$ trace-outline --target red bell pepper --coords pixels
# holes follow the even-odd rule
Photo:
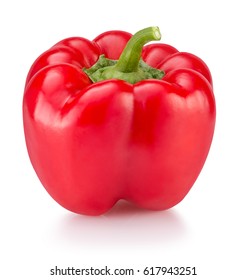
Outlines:
[[[194,55],[178,51],[167,44],[151,44],[144,46],[148,42],[161,39],[158,27],[151,27],[142,30],[133,35],[123,31],[111,31],[101,34],[92,41],[78,37],[69,38],[61,41],[40,56],[33,64],[27,77],[23,103],[23,113],[25,137],[29,155],[33,166],[40,180],[50,195],[60,204],[71,211],[82,214],[99,215],[109,210],[119,199],[125,199],[141,207],[154,210],[168,209],[181,201],[192,187],[203,166],[209,151],[214,131],[216,113],[211,74],[208,68],[202,60]]]

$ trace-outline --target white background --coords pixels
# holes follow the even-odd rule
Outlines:
[[[47,1],[7,0],[0,3],[0,124],[0,256],[0,278],[5,280],[14,279],[108,279],[107,277],[82,277],[50,276],[50,269],[56,265],[62,268],[73,266],[77,268],[100,267],[143,269],[147,266],[196,266],[198,276],[174,276],[170,277],[152,276],[153,279],[246,279],[247,242],[246,217],[247,209],[246,180],[247,136],[246,72],[247,55],[246,30],[247,22],[245,1],[200,1],[184,0],[126,1],[83,1],[75,0],[67,1],[59,0]],[[78,216],[67,211],[54,202],[46,192],[37,178],[28,158],[24,139],[22,123],[22,100],[25,78],[29,68],[36,57],[59,40],[72,36],[80,36],[92,39],[106,30],[119,29],[133,33],[140,29],[154,25],[159,26],[163,36],[161,41],[172,45],[182,51],[188,51],[201,57],[208,65],[212,73],[217,104],[217,122],[214,140],[209,156],[202,172],[189,194],[179,205],[168,211],[162,212],[152,212],[139,210],[124,203],[120,204],[107,214],[99,217]],[[109,279],[147,279],[151,278],[140,273],[131,277],[109,277]]]

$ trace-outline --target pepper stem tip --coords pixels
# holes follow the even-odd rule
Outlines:
[[[156,27],[153,27],[154,36],[156,40],[160,40],[161,38],[161,34],[158,26],[154,26]]]

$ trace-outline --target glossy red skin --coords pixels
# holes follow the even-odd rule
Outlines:
[[[133,85],[120,80],[109,80],[93,84],[81,69],[92,66],[97,60],[100,54],[104,53],[108,58],[117,59],[132,34],[121,31],[111,31],[102,34],[92,41],[77,37],[65,39],[40,56],[34,63],[28,75],[23,102],[23,114],[26,142],[30,158],[37,175],[48,192],[59,204],[73,212],[90,215],[99,215],[106,212],[120,199],[125,199],[134,203],[141,207],[154,210],[163,210],[174,206],[184,198],[196,180],[203,166],[210,148],[214,130],[216,112],[210,72],[204,62],[194,55],[179,52],[173,47],[163,44],[152,44],[144,47],[142,57],[150,65],[164,70],[166,74],[162,80],[145,80]]]

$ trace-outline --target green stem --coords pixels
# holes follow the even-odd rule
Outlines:
[[[113,79],[117,79],[126,81],[133,84],[146,79],[162,79],[164,76],[164,72],[158,69],[152,67],[148,65],[141,59],[142,49],[145,44],[151,41],[156,40],[160,40],[161,36],[160,32],[158,27],[148,27],[134,34],[129,41],[125,47],[118,61],[114,60],[110,60],[103,55],[101,55],[98,61],[91,68],[82,70],[90,77],[92,82],[97,82],[105,80]]]
[[[133,35],[125,47],[116,65],[116,69],[121,72],[125,73],[136,72],[138,68],[142,50],[143,46],[147,43],[154,40],[159,40],[161,39],[161,35],[158,27],[149,27],[139,31]]]

